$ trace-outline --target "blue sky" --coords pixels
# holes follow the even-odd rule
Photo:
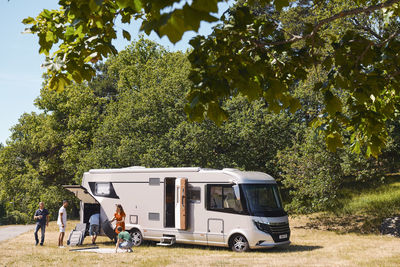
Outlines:
[[[25,18],[30,16],[34,17],[43,9],[56,9],[58,1],[52,0],[0,0],[0,35],[1,39],[0,46],[0,143],[6,144],[6,141],[10,135],[10,130],[13,125],[17,124],[20,116],[25,112],[29,113],[33,111],[40,112],[33,104],[35,98],[39,96],[42,80],[42,74],[44,71],[40,66],[44,60],[44,56],[38,53],[39,47],[35,36],[28,34],[21,34],[24,30],[25,26],[20,22]],[[171,50],[185,50],[190,47],[188,42],[196,34],[193,32],[189,32],[184,35],[182,40],[174,45],[170,43],[166,37],[159,39],[153,32],[148,38],[153,40],[167,47]],[[120,31],[117,40],[114,44],[119,51],[130,43],[123,39]],[[138,24],[123,26],[123,28],[129,31],[133,38],[138,35]],[[211,32],[212,25],[205,23],[201,23],[200,34],[207,35]],[[220,14],[227,9],[228,5],[222,4],[219,9]]]

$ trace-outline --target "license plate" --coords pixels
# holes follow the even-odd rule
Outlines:
[[[286,234],[281,234],[283,235],[279,235],[279,239],[283,239],[287,238],[288,235]]]

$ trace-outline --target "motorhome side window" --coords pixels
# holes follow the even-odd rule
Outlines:
[[[100,196],[110,198],[120,199],[119,198],[115,191],[112,183],[110,182],[87,182],[89,183],[90,191],[96,196]]]
[[[200,199],[201,193],[201,188],[199,187],[193,187],[189,186],[188,189],[188,198],[191,203],[200,203],[201,201],[201,197]]]
[[[111,187],[110,183],[96,183],[95,190],[95,195],[103,196],[107,196],[111,194]]]
[[[244,213],[240,199],[236,196],[232,185],[207,185],[207,209],[216,211],[232,213],[240,213],[240,214]]]

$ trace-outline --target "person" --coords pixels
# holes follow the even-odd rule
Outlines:
[[[118,226],[117,229],[119,231],[118,238],[115,251],[117,253],[118,248],[125,249],[126,249],[126,252],[133,252],[132,248],[133,244],[131,240],[131,235],[120,226]]]
[[[111,221],[112,223],[115,219],[116,221],[116,226],[115,230],[116,234],[119,234],[121,232],[117,230],[120,225],[122,228],[122,230],[125,230],[125,218],[126,216],[123,209],[121,204],[117,204],[116,207],[116,213],[115,213],[113,218]]]
[[[59,210],[58,214],[58,218],[57,223],[59,226],[60,233],[59,235],[58,244],[59,248],[64,248],[63,243],[65,232],[67,220],[67,214],[66,207],[68,206],[68,202],[67,200],[63,200],[63,204]]]
[[[89,229],[89,233],[92,238],[92,244],[95,245],[96,239],[99,232],[99,231],[100,214],[96,213],[92,215],[91,216],[89,220],[90,225]]]
[[[45,229],[47,225],[48,227],[49,217],[49,213],[47,209],[45,209],[45,207],[44,202],[39,202],[39,209],[37,210],[36,211],[34,215],[34,220],[36,220],[36,226],[34,234],[35,240],[36,241],[35,245],[38,245],[39,241],[38,236],[38,232],[40,228],[41,230],[41,239],[40,244],[42,247],[44,242],[45,236]]]

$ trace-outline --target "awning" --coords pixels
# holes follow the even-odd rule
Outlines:
[[[83,187],[80,185],[63,185],[63,189],[64,188],[75,194],[75,196],[85,203],[90,203],[94,204],[98,203],[96,199]]]

